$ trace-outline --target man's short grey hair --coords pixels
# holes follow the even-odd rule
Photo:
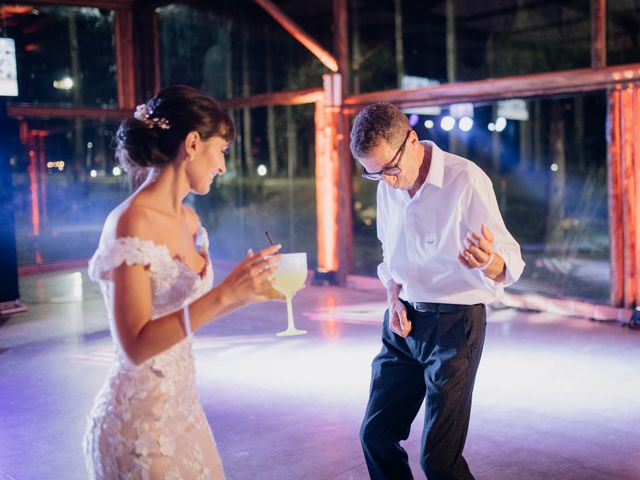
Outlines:
[[[393,105],[388,103],[377,103],[368,106],[358,113],[351,131],[350,138],[350,147],[352,154],[356,159],[364,157],[384,139],[392,146],[400,145],[411,128],[406,115]]]

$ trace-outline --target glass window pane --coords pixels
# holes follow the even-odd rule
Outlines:
[[[474,105],[471,129],[463,132],[460,120],[455,120],[453,129],[444,131],[441,121],[450,111],[445,105],[441,112],[429,114],[407,112],[419,138],[433,141],[443,149],[470,159],[479,165],[491,178],[505,223],[520,245],[527,264],[522,279],[514,285],[514,291],[584,299],[608,304],[610,288],[610,275],[605,124],[606,120],[606,94],[600,92],[559,99],[545,98],[522,100],[518,102]],[[354,252],[356,273],[374,275],[381,256],[375,230],[375,183],[359,179],[354,194]]]
[[[640,3],[628,0],[607,0],[607,22],[606,26],[607,44],[607,64],[613,65],[640,62]]]
[[[265,231],[288,252],[307,251],[310,269],[317,264],[316,219],[314,104],[231,111],[238,129],[238,137],[229,154],[226,174],[217,178],[209,195],[188,197],[186,201],[196,209],[211,237],[211,254],[214,259],[240,260],[249,248],[258,249],[267,245]],[[97,247],[103,223],[108,213],[130,193],[128,178],[115,165],[113,138],[119,122],[112,120],[34,120],[27,120],[20,130],[14,122],[14,149],[11,159],[17,230],[18,258],[20,266],[90,258]]]
[[[450,0],[439,2],[412,2],[405,0],[380,2],[372,9],[371,2],[360,0],[353,3],[350,12],[353,92],[357,93],[403,87],[414,88],[457,81],[466,81],[584,67],[590,67],[590,2],[586,0],[561,0],[557,2],[524,2],[520,0],[504,0],[497,2],[465,2]]]
[[[117,103],[117,88],[114,41],[114,11],[84,7],[38,6],[6,6],[2,9],[8,37],[15,38],[18,70],[19,94],[15,101],[38,104],[115,107]]]
[[[227,174],[217,178],[210,195],[190,197],[194,206],[208,230],[211,238],[211,253],[214,258],[237,260],[245,256],[249,248],[256,250],[269,244],[264,232],[269,231],[272,241],[283,244],[283,252],[307,252],[310,269],[317,264],[316,215],[314,105],[303,105],[239,110],[232,111],[239,134],[227,160]]]
[[[21,138],[12,142],[15,147],[11,159],[16,221],[16,230],[19,266],[90,258],[97,247],[104,220],[111,209],[125,198],[129,191],[128,181],[116,168],[112,140],[119,122],[112,120],[27,120],[21,129]]]
[[[254,2],[217,2],[212,7],[203,8],[174,4],[156,9],[159,21],[162,85],[179,83],[188,84],[202,89],[217,99],[226,99],[279,91],[322,86],[322,74],[327,71],[316,58],[260,8]]]

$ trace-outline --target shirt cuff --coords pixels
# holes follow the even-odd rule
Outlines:
[[[520,277],[524,269],[525,263],[522,259],[520,253],[510,252],[498,245],[493,248],[503,259],[505,263],[505,278],[503,282],[501,282],[503,287],[507,287],[516,282]]]
[[[486,303],[491,303],[497,300],[497,301],[501,300],[504,296],[504,286],[503,282],[497,282],[488,277],[483,274],[485,273],[480,272],[482,281],[486,287],[494,293],[495,298],[496,299]]]
[[[386,289],[388,282],[393,279],[393,278],[386,265],[384,262],[383,262],[378,265],[377,269],[378,277],[383,285]]]

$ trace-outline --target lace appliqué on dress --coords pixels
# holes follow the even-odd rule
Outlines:
[[[172,256],[165,245],[157,245],[153,241],[140,239],[136,237],[121,237],[112,242],[101,245],[91,260],[88,267],[88,274],[90,279],[96,281],[110,279],[110,272],[124,263],[131,265],[141,264],[149,267],[152,281],[156,285],[158,293],[163,293],[171,287],[178,273],[178,266],[175,262],[165,261]]]
[[[129,362],[112,333],[116,346],[116,359],[105,385],[97,397],[92,410],[84,443],[85,459],[92,479],[170,480],[175,479],[223,479],[224,475],[215,442],[199,401],[195,380],[195,370],[190,337],[139,365]],[[134,237],[123,237],[100,246],[89,263],[89,277],[100,283],[111,324],[113,329],[111,271],[125,262],[129,265],[143,265],[148,267],[152,286],[152,319],[177,311],[210,290],[213,282],[212,270],[208,260],[202,277],[179,260],[172,258],[167,247]],[[205,230],[200,228],[198,237],[203,251],[208,251],[208,238]]]

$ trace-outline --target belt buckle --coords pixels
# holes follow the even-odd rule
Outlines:
[[[422,308],[421,306],[427,304],[424,302],[414,302],[413,301],[412,306],[417,312],[423,313],[427,313],[431,311],[430,309],[426,308]]]

